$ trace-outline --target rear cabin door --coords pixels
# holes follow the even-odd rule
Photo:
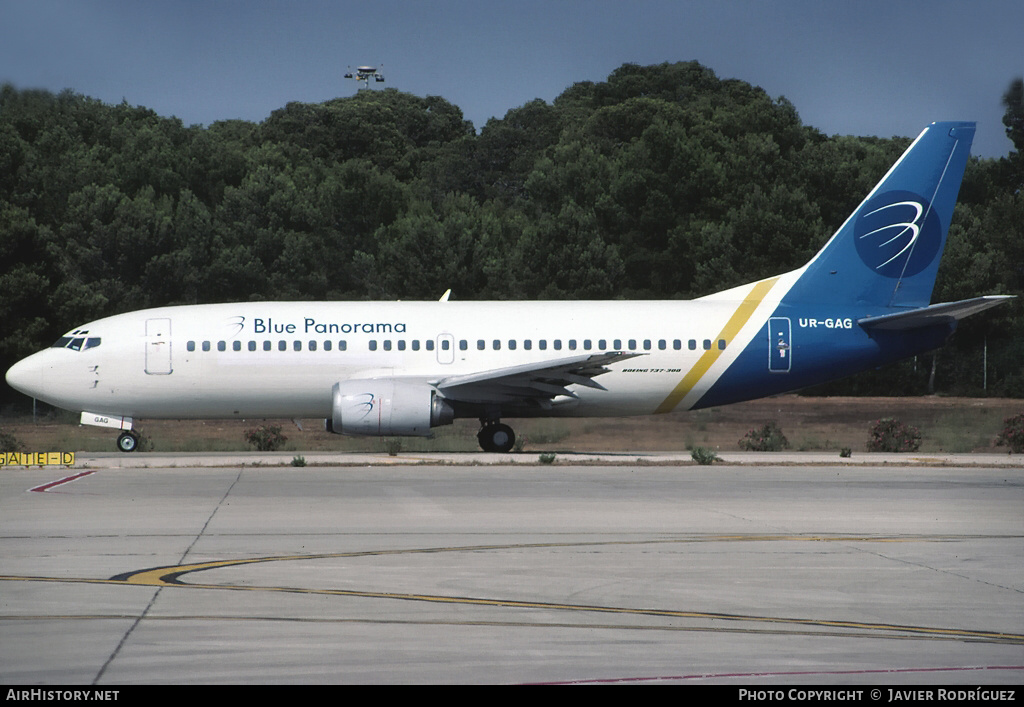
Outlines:
[[[775,373],[787,373],[791,370],[792,358],[791,322],[788,317],[770,317],[769,322],[769,371]]]

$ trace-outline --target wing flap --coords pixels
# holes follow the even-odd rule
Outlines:
[[[447,398],[466,402],[483,404],[518,403],[531,402],[548,408],[552,399],[562,396],[573,398],[578,397],[568,386],[579,385],[600,390],[607,390],[593,378],[610,370],[607,365],[644,354],[616,351],[596,354],[587,354],[566,358],[546,361],[439,379],[432,384]]]

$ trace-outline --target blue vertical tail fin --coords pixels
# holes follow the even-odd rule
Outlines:
[[[947,234],[975,131],[973,122],[936,122],[925,129],[815,257],[799,273],[799,277],[782,301],[789,302],[831,302],[900,309],[923,307],[929,304]]]

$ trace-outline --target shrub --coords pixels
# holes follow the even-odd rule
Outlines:
[[[997,444],[1001,446],[1005,445],[1009,446],[1012,452],[1020,453],[1024,453],[1024,413],[1004,419],[1004,428],[997,439]]]
[[[713,450],[703,447],[693,447],[691,452],[691,456],[694,461],[701,465],[710,465],[717,461],[721,461],[721,459],[717,456]]]
[[[540,463],[545,464],[552,464],[556,457],[556,453],[541,453],[539,456]]]
[[[258,451],[275,451],[284,445],[288,438],[282,432],[281,426],[275,425],[259,425],[261,426],[244,431],[244,439],[251,445],[255,446]]]
[[[294,467],[306,467],[306,462],[303,456],[298,455],[292,458],[291,465]]]
[[[842,447],[840,453],[840,457],[845,458],[850,458],[852,455],[852,449],[849,447]]]
[[[770,422],[758,429],[751,429],[739,443],[740,448],[750,451],[780,451],[789,447],[788,441],[778,426],[774,422]]]
[[[895,418],[883,418],[873,423],[870,432],[870,436],[867,446],[868,451],[879,452],[917,452],[921,442],[921,435],[916,427],[906,425]]]

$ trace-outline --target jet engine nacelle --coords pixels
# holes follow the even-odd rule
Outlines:
[[[375,436],[428,436],[432,427],[451,424],[454,418],[454,410],[434,388],[424,381],[407,380],[392,378],[341,381],[333,386],[332,417],[324,421],[327,431],[340,434]]]

